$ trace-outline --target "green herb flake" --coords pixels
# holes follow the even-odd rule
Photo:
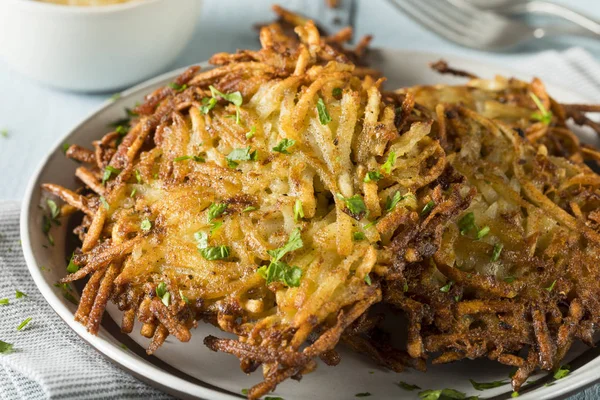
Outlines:
[[[100,198],[99,199],[103,207],[108,211],[110,208],[110,207],[104,196],[100,196]]]
[[[336,98],[339,98],[342,94],[342,89],[338,87],[334,88],[333,88],[332,92],[332,96]]]
[[[362,232],[354,232],[353,235],[353,239],[354,241],[358,241],[365,240],[366,238],[365,234]]]
[[[243,395],[247,395],[248,393],[248,389],[242,389],[241,392]]]
[[[519,397],[519,393],[515,391],[513,391],[511,395],[511,398],[514,398]]]
[[[467,398],[465,393],[452,389],[445,388],[447,389],[435,390],[427,390],[419,392],[418,395],[421,400],[449,400],[447,399],[456,400],[477,400],[479,396],[471,396]]]
[[[209,88],[214,99],[218,96],[219,96],[225,100],[230,102],[236,106],[238,107],[242,105],[243,101],[243,96],[242,98],[241,92],[237,91],[232,93],[226,94],[223,93],[218,90],[213,86],[212,85]]]
[[[396,191],[392,197],[388,196],[386,202],[386,211],[389,212],[393,211],[394,209],[400,201],[404,198],[400,193],[399,191]]]
[[[549,292],[551,292],[554,288],[555,285],[557,281],[555,279],[551,284],[551,285],[545,288],[544,289]]]
[[[135,188],[131,191],[130,196],[132,198],[133,198],[137,192],[137,189]]]
[[[107,181],[109,181],[113,176],[118,176],[118,175],[121,171],[122,170],[116,168],[109,165],[105,168],[102,179],[102,184],[105,185]]]
[[[303,242],[301,236],[300,228],[296,228],[290,235],[286,244],[279,248],[272,250],[267,250],[268,254],[274,259],[272,261],[276,262],[280,260],[288,253],[303,247]]]
[[[252,211],[257,210],[257,208],[253,206],[250,206],[246,207],[243,211],[242,209],[242,213],[244,213]]]
[[[186,84],[181,85],[175,82],[173,82],[169,84],[169,87],[173,89],[178,92],[181,92],[188,88],[188,85]]]
[[[502,381],[482,382],[484,383],[477,382],[471,379],[469,379],[470,383],[472,384],[473,388],[479,391],[481,391],[498,387],[505,385],[509,383],[508,381]]]
[[[0,299],[0,305],[5,305],[9,304],[9,299],[7,298],[2,298],[4,299]]]
[[[319,120],[322,125],[326,125],[332,121],[332,119],[330,115],[322,98],[319,97],[316,106],[319,119]]]
[[[73,258],[74,258],[74,254],[73,254],[70,259],[70,260],[66,269],[68,273],[74,273],[78,271],[80,267],[74,263]]]
[[[215,107],[217,103],[217,99],[215,98],[204,98],[201,100],[202,104],[200,107],[200,111],[204,114],[206,115],[207,114]]]
[[[201,156],[186,155],[184,156],[177,157],[172,160],[175,162],[179,162],[187,160],[192,160],[196,162],[199,162],[204,163],[205,161],[205,159]]]
[[[0,136],[4,138],[8,138],[9,136],[8,130],[7,129],[4,129],[0,130]]]
[[[17,331],[21,331],[23,329],[29,324],[32,319],[31,317],[28,317],[17,326]]]
[[[444,293],[445,293],[449,292],[454,283],[453,281],[449,281],[447,284],[440,288],[440,291]]]
[[[475,217],[473,212],[470,212],[466,214],[458,221],[458,227],[460,231],[461,235],[465,235],[470,231],[476,227],[475,222]]]
[[[421,390],[420,389],[422,388],[416,385],[412,384],[411,384],[401,381],[398,384],[398,386],[407,391]]]
[[[116,93],[112,95],[109,99],[109,100],[114,101],[115,101],[121,98],[121,93]]]
[[[481,239],[487,235],[490,231],[490,228],[487,226],[485,226],[477,232],[477,236],[476,237],[477,239]]]
[[[392,151],[393,152],[390,152],[385,163],[381,166],[381,171],[389,175],[391,172],[396,162],[396,153]]]
[[[120,344],[121,349],[126,350],[128,350],[128,347],[124,344]]]
[[[383,176],[380,172],[374,171],[371,171],[367,172],[363,180],[365,183],[374,182],[381,180],[383,177]]]
[[[13,346],[12,344],[0,340],[0,354],[8,354],[12,352]]]
[[[211,261],[225,259],[230,256],[230,250],[229,246],[221,246],[211,247],[207,247],[199,250],[201,255],[207,260]]]
[[[134,173],[136,180],[138,184],[142,184],[143,182],[142,177],[140,171],[136,169]]]
[[[492,253],[491,260],[493,262],[497,261],[500,257],[500,255],[503,249],[503,245],[502,243],[498,243],[494,245]]]
[[[16,299],[19,299],[23,297],[27,297],[27,294],[24,293],[18,290],[17,291],[16,289],[15,294]]]
[[[52,219],[56,219],[60,214],[60,209],[54,201],[50,199],[47,199],[47,204],[51,214],[51,217]]]
[[[252,126],[250,130],[245,135],[247,139],[250,139],[254,137],[256,133],[256,126]]]
[[[180,288],[179,293],[179,294],[181,298],[184,302],[184,303],[189,304],[190,304],[190,301],[188,297],[187,299],[187,295],[186,297]]]
[[[296,228],[290,235],[287,242],[282,247],[272,250],[268,250],[268,254],[272,257],[272,259],[269,265],[258,268],[257,272],[266,280],[267,284],[277,281],[282,282],[289,287],[298,287],[300,284],[300,280],[302,275],[302,271],[299,267],[291,266],[284,262],[280,261],[286,254],[303,247],[303,243],[301,237],[300,229]]]
[[[364,278],[365,283],[370,286],[372,283],[371,279],[369,274],[366,274]]]
[[[71,145],[68,143],[63,143],[61,147],[63,152],[63,153],[67,154],[66,153],[70,147]]]
[[[358,218],[360,218],[367,210],[366,206],[363,199],[360,195],[354,195],[346,199],[342,194],[338,193],[337,198],[344,202],[346,207],[350,214]]]
[[[217,221],[212,223],[211,222],[210,235],[213,235],[223,224],[223,222],[221,221]]]
[[[210,222],[214,219],[220,217],[226,210],[229,204],[225,203],[211,203],[209,207],[208,208],[208,222]]]
[[[78,302],[76,298],[71,294],[69,285],[66,283],[56,283],[54,286],[60,289],[61,289],[64,298],[75,305],[78,305]]]
[[[503,278],[504,282],[509,283],[513,283],[516,279],[516,277],[514,276],[508,276]]]
[[[170,297],[171,297],[170,293],[167,289],[167,285],[163,282],[161,282],[157,285],[156,289],[156,293],[157,295],[161,300],[164,305],[168,307],[170,303]]]
[[[295,222],[296,221],[297,223],[300,219],[304,218],[304,214],[302,201],[300,199],[296,199],[293,209]]]
[[[570,366],[568,365],[563,365],[554,373],[553,377],[557,380],[564,378],[568,375],[570,374]]]
[[[436,203],[432,200],[431,200],[424,206],[420,214],[423,216],[429,214],[433,209],[436,205]]]
[[[250,146],[244,148],[237,148],[230,152],[226,157],[227,162],[229,167],[234,168],[239,165],[238,161],[255,161],[257,158],[257,151],[251,151]]]
[[[282,154],[290,154],[287,149],[291,147],[296,143],[294,139],[290,139],[284,138],[274,147],[271,149],[275,152],[278,152]]]
[[[534,112],[531,114],[531,118],[539,121],[547,125],[551,124],[552,116],[552,112],[546,109],[539,98],[532,92],[529,92],[530,96],[538,108],[539,111]]]
[[[361,392],[363,393],[358,393],[354,396],[357,397],[368,397],[372,395],[371,393],[367,392]]]
[[[152,225],[151,221],[147,218],[142,221],[140,226],[143,232],[149,232],[152,227]]]

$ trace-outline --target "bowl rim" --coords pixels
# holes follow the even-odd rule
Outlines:
[[[83,126],[92,118],[114,103],[113,99],[108,99],[91,112],[87,114],[51,146],[48,153],[42,158],[31,175],[23,198],[19,224],[23,252],[27,267],[36,285],[47,302],[65,323],[98,352],[123,369],[146,382],[151,386],[160,388],[168,393],[179,391],[187,395],[223,400],[232,400],[244,398],[221,388],[217,390],[188,381],[161,369],[153,364],[141,362],[135,355],[123,351],[112,341],[89,333],[84,326],[74,321],[73,314],[61,300],[44,277],[37,263],[30,238],[29,225],[32,211],[37,205],[37,198],[33,197],[38,187],[38,181],[49,160],[72,134]],[[526,400],[565,398],[566,396],[580,391],[600,380],[600,355],[585,363],[582,367],[572,371],[568,379],[556,380],[552,386],[542,386],[521,394],[519,398]],[[398,53],[406,57],[414,56],[421,57],[436,55],[437,58],[443,57],[453,64],[469,63],[475,69],[483,67],[492,69],[497,74],[505,74],[520,79],[531,79],[533,75],[485,61],[447,52],[435,53],[426,51],[391,49],[373,49],[372,52]],[[151,86],[176,77],[189,67],[184,67],[167,72],[138,84],[119,93],[124,98],[141,90],[148,90]],[[586,97],[572,90],[549,82],[546,88],[559,90],[564,93],[568,93],[582,101],[590,101]],[[213,67],[206,62],[194,63],[204,69]]]
[[[1,2],[8,6],[21,7],[30,12],[46,12],[55,15],[81,15],[79,14],[87,15],[106,14],[122,12],[136,8],[146,6],[151,4],[166,1],[164,0],[131,0],[121,3],[98,6],[65,5],[59,4],[49,3],[33,0],[2,0]]]

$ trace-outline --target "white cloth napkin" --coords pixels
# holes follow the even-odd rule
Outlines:
[[[25,399],[29,400],[52,399],[169,399],[172,398],[146,385],[112,364],[81,340],[53,311],[47,304],[35,286],[27,270],[21,249],[18,224],[19,204],[12,202],[0,202],[0,298],[10,298],[10,305],[0,305],[0,340],[15,345],[12,354],[0,355],[0,400]],[[510,61],[514,69],[540,77],[544,80],[578,92],[583,96],[600,102],[600,66],[589,53],[579,48],[573,48],[561,53],[552,51]],[[573,396],[570,400],[600,399],[600,385],[595,385]],[[31,322],[20,332],[15,328],[27,317],[32,317]],[[16,289],[27,294],[25,298],[15,299]]]

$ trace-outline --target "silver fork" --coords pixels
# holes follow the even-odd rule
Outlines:
[[[522,22],[510,19],[492,12],[481,10],[462,0],[388,0],[393,4],[423,26],[443,37],[467,47],[485,50],[504,50],[530,40],[560,35],[574,35],[589,36],[598,39],[599,35],[577,26],[549,25],[541,27],[532,27]]]

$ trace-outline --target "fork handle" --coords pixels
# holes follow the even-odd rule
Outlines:
[[[568,7],[548,1],[538,0],[534,0],[516,4],[509,9],[513,13],[535,13],[555,16],[571,22],[597,35],[600,35],[600,22],[584,15]],[[575,30],[568,34],[577,34]]]

